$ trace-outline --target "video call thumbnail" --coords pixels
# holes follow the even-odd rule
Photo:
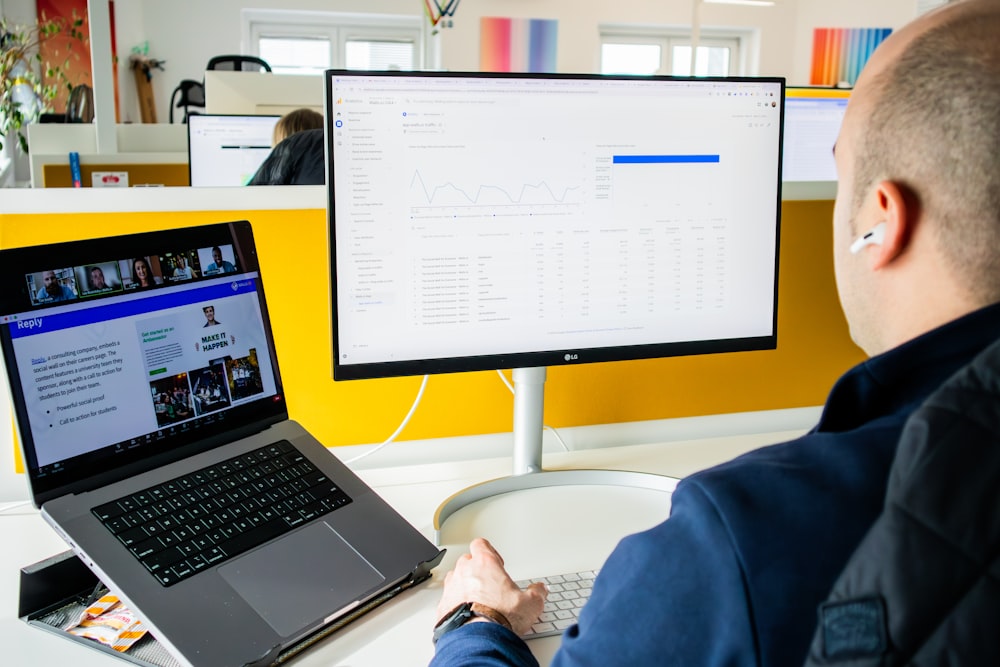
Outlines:
[[[117,263],[113,261],[105,261],[74,268],[77,285],[81,286],[81,296],[90,296],[100,294],[116,293],[123,291],[123,285]]]
[[[166,252],[116,259],[104,259],[74,266],[57,268],[43,268],[25,276],[31,306],[43,306],[86,298],[110,296],[126,291],[150,289],[176,282],[236,273],[240,270],[232,244]]]

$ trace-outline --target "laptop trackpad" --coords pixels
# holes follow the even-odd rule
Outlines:
[[[324,522],[313,524],[220,567],[219,574],[282,637],[288,637],[320,619],[342,609],[358,599],[361,595],[385,581],[384,577],[331,527]]]

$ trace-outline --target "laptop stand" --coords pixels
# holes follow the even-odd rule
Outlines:
[[[102,652],[133,664],[145,667],[181,667],[179,663],[148,632],[123,654],[105,645],[67,632],[62,628],[69,620],[82,614],[98,581],[97,577],[80,561],[72,551],[65,551],[42,561],[22,568],[20,572],[20,582],[18,616],[29,625],[73,641],[84,647]]]
[[[74,635],[61,629],[66,622],[82,613],[98,582],[97,578],[72,551],[66,551],[21,569],[18,616],[30,625],[76,642],[85,647],[103,652],[133,664],[145,667],[182,667],[149,632],[123,653],[97,642]],[[440,550],[434,559],[418,566],[408,579],[286,649],[276,656],[273,664],[284,663],[405,590],[429,578],[433,569],[444,558],[445,550]]]

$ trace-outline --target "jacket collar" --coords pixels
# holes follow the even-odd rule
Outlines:
[[[926,333],[884,353],[874,356],[852,368],[839,379],[831,391],[816,430],[832,432],[850,430],[880,417],[909,412],[926,399],[941,384],[1000,336],[1000,302],[973,312]]]

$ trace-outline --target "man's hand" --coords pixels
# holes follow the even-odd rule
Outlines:
[[[502,613],[510,622],[515,633],[522,636],[535,623],[542,611],[547,593],[544,583],[534,583],[525,591],[520,590],[504,569],[503,559],[487,540],[477,538],[470,543],[470,552],[459,557],[454,569],[445,576],[444,591],[437,609],[437,618],[441,619],[459,605],[465,602],[476,602],[493,608]]]

